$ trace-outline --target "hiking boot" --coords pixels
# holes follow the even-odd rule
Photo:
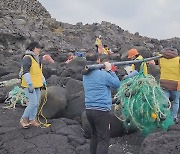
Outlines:
[[[174,123],[176,124],[180,123],[179,122],[178,118],[174,118]]]
[[[21,127],[26,129],[29,128],[29,124],[27,119],[25,118],[21,118],[20,123],[20,125]]]
[[[40,123],[35,120],[30,121],[29,123],[31,126],[40,127]]]

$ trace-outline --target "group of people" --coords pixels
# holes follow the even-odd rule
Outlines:
[[[112,65],[108,62],[104,63],[105,68],[96,70],[83,70],[83,84],[85,93],[85,97],[86,115],[91,127],[90,152],[90,154],[107,154],[108,150],[110,137],[109,138],[110,124],[110,118],[109,113],[111,109],[112,105],[111,94],[111,88],[116,88],[114,89],[120,88],[121,83],[116,74],[112,70]],[[166,97],[172,99],[172,116],[174,120],[174,123],[178,124],[178,116],[180,93],[180,58],[176,50],[172,48],[167,48],[162,51],[163,58],[160,58],[159,63],[161,76],[160,74],[160,85],[162,88]],[[138,63],[132,65],[132,70],[129,74],[124,76],[124,79],[132,77],[139,74],[141,71],[144,75],[148,74],[146,62]],[[136,49],[130,49],[128,52],[128,58],[132,60],[139,60],[143,59],[143,58]],[[93,64],[95,63],[99,63],[98,54],[96,53],[89,53],[86,58],[89,62]]]
[[[113,53],[111,50],[112,49],[109,49],[107,45],[102,45],[102,37],[100,34],[96,39],[95,44],[96,48],[96,52],[102,54],[109,55]]]
[[[91,127],[90,154],[107,154],[108,150],[110,137],[109,133],[110,127],[110,112],[112,105],[111,88],[117,89],[121,87],[121,82],[116,74],[112,69],[112,65],[107,60],[104,64],[104,69],[100,69],[90,70],[86,68],[82,69],[83,79],[83,83],[85,95],[85,99],[86,115]],[[22,62],[22,71],[23,69],[21,86],[24,87],[26,95],[29,99],[29,103],[24,112],[21,118],[20,123],[23,128],[27,128],[30,126],[34,126],[38,127],[41,125],[36,121],[36,117],[40,99],[40,88],[45,87],[46,89],[46,82],[42,72],[42,64],[39,55],[42,47],[36,42],[32,42],[28,47],[23,57]],[[175,123],[178,123],[178,115],[180,92],[180,58],[176,50],[172,48],[168,48],[162,51],[163,57],[164,58],[160,58],[159,63],[161,75],[160,76],[160,84],[167,98],[171,97],[173,105],[172,108],[172,116]],[[124,76],[124,79],[132,77],[139,74],[143,70],[144,75],[148,75],[146,61],[141,63],[137,63],[132,65],[132,71],[128,74]],[[86,54],[86,59],[88,64],[99,64],[100,60],[98,56],[99,54],[94,52],[90,52]],[[139,60],[143,59],[143,58],[136,49],[130,49],[128,52],[128,58],[132,60]]]

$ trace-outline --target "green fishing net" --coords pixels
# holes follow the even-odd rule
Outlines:
[[[6,106],[8,107],[6,108],[11,107],[11,104],[15,104],[14,105],[18,104],[22,106],[27,106],[28,102],[28,100],[25,93],[24,89],[20,88],[19,86],[15,86],[8,94],[8,96],[4,102],[6,104],[10,106]]]
[[[166,98],[161,88],[157,82],[155,81],[154,77],[150,75],[146,75],[146,76],[142,73],[140,73],[140,74],[132,78],[128,78],[128,79],[122,81],[122,85],[121,86],[118,90],[118,92],[115,97],[117,98],[118,105],[116,105],[114,112],[115,116],[120,120],[126,122],[128,122],[128,125],[132,126],[136,126],[140,131],[146,135],[154,131],[158,128],[160,128],[166,131],[168,127],[173,124],[173,120],[171,116],[171,110],[170,112],[171,105],[170,101]]]

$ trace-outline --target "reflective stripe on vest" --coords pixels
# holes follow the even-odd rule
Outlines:
[[[26,55],[23,57],[28,56],[31,58],[32,64],[30,68],[30,74],[32,83],[34,88],[38,88],[43,86],[43,77],[42,70],[42,66],[40,67],[39,63],[35,61],[35,60],[32,56],[28,55]],[[22,80],[21,85],[23,87],[28,87],[28,86],[25,80],[24,76],[22,76]]]
[[[178,57],[176,57],[171,59],[161,58],[160,60],[160,64],[161,72],[160,79],[168,80],[179,81],[180,81],[180,58]]]

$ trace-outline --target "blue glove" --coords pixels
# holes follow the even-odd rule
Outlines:
[[[29,93],[33,93],[34,91],[33,85],[32,84],[28,84],[28,89]]]
[[[44,88],[45,87],[47,87],[47,84],[45,80],[43,83]]]
[[[43,85],[42,90],[46,90],[47,85],[45,80],[43,83]]]

